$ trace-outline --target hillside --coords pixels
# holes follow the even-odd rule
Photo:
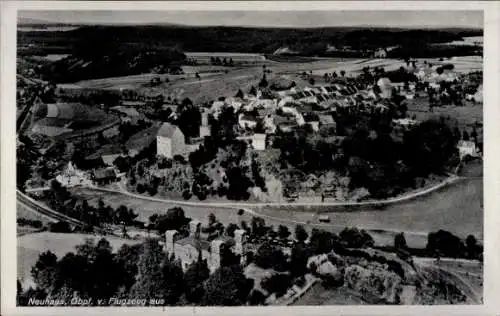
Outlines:
[[[84,26],[70,31],[60,32],[18,32],[19,47],[30,44],[30,49],[41,48],[40,53],[46,51],[76,54],[99,47],[101,52],[108,46],[118,45],[122,47],[132,46],[146,48],[156,47],[163,48],[177,47],[187,52],[240,52],[270,54],[281,48],[285,47],[302,55],[322,54],[326,52],[328,44],[338,46],[348,46],[354,50],[369,50],[385,47],[403,45],[411,45],[452,42],[466,36],[482,36],[482,30],[468,29],[452,29],[438,30],[430,29],[418,30],[410,29],[352,28],[342,27],[320,28],[256,28],[234,27],[194,27],[170,25],[132,26],[109,26]],[[29,49],[24,51],[29,54]]]

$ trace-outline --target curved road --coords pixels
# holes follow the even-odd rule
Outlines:
[[[98,191],[122,194],[133,198],[168,204],[201,207],[214,207],[234,210],[242,208],[249,214],[277,222],[293,225],[304,225],[312,228],[335,229],[343,229],[346,225],[338,225],[330,223],[313,223],[295,220],[287,218],[281,218],[257,212],[252,208],[259,207],[282,206],[371,206],[375,205],[396,203],[412,199],[432,192],[457,181],[464,178],[456,176],[451,176],[442,182],[429,188],[398,197],[380,201],[350,202],[328,202],[328,201],[316,203],[299,203],[295,202],[289,203],[275,203],[277,202],[265,203],[216,202],[184,201],[180,200],[156,198],[132,193],[125,189],[122,182],[119,182],[119,190],[102,188],[95,186],[83,186],[89,189]],[[382,234],[387,233],[400,233],[400,230],[384,228],[379,230],[373,229],[367,229],[369,232]],[[411,236],[422,238],[426,237],[428,232],[420,232],[404,231],[408,238]]]
[[[170,199],[162,199],[144,196],[132,193],[128,191],[124,188],[122,183],[119,183],[120,190],[117,190],[102,188],[95,186],[84,186],[90,189],[114,193],[121,193],[135,198],[146,199],[151,201],[162,202],[181,205],[192,206],[210,207],[235,208],[286,206],[297,206],[301,207],[314,206],[375,206],[393,204],[413,199],[433,192],[457,181],[461,179],[465,179],[465,177],[451,176],[436,185],[400,196],[379,201],[347,202],[333,202],[329,201],[321,202],[257,202],[253,203],[237,202],[202,202],[186,201]]]

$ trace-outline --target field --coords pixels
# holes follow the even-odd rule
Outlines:
[[[382,209],[367,207],[362,210],[349,212],[332,210],[331,212],[321,213],[330,216],[333,225],[340,227],[347,226],[356,226],[374,230],[403,231],[410,235],[417,237],[414,244],[407,238],[410,247],[419,247],[421,242],[426,239],[426,233],[443,229],[465,238],[469,234],[474,234],[477,238],[482,239],[483,233],[483,209],[482,205],[483,191],[482,179],[465,179],[425,196],[406,202],[387,206]],[[317,214],[308,212],[287,210],[273,208],[258,211],[264,214],[299,222],[305,222],[318,223]],[[326,228],[329,224],[322,224]]]
[[[160,202],[146,200],[115,193],[102,192],[84,188],[72,188],[72,193],[80,198],[88,200],[89,204],[97,205],[99,198],[102,198],[105,203],[115,208],[123,204],[133,209],[139,215],[137,219],[143,221],[148,221],[148,217],[156,213],[165,213],[168,209],[176,206],[174,203]],[[200,221],[204,223],[208,222],[208,215],[212,213],[225,225],[232,223],[238,223],[242,220],[249,222],[251,219],[251,214],[244,214],[241,216],[237,215],[237,209],[224,208],[187,206],[182,206],[186,216]]]
[[[31,284],[31,267],[35,264],[38,259],[39,254],[51,250],[59,259],[69,252],[74,252],[76,246],[85,242],[85,239],[90,238],[97,242],[101,237],[105,237],[110,243],[114,251],[115,251],[125,243],[130,244],[138,243],[140,241],[123,239],[111,236],[98,236],[82,234],[68,234],[43,232],[22,236],[17,238],[17,255],[18,265],[17,277],[21,280],[24,285]]]
[[[352,291],[347,288],[343,287],[329,289],[324,287],[321,283],[317,283],[307,292],[292,305],[296,306],[319,305],[361,305],[366,304],[359,296],[359,294]]]
[[[17,209],[16,207],[17,214],[17,218],[23,218],[31,220],[39,220],[44,224],[48,223],[55,222],[53,219],[40,214],[41,213],[34,212],[30,210],[22,204],[18,203],[17,204]]]
[[[423,98],[419,98],[414,100],[410,100],[407,102],[408,110],[408,116],[411,117],[416,116],[416,120],[423,121],[431,118],[448,117],[457,122],[460,128],[470,127],[477,122],[483,122],[483,106],[479,104],[474,104],[468,103],[463,106],[456,106],[450,105],[438,107],[434,107],[432,112],[429,111],[427,97]]]

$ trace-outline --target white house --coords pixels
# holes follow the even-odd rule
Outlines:
[[[256,117],[250,114],[245,113],[241,113],[238,118],[238,123],[241,128],[248,128],[252,129],[256,127],[258,120]]]
[[[163,123],[158,131],[156,136],[157,148],[157,155],[168,158],[172,158],[176,155],[180,155],[184,154],[186,147],[184,134],[182,132],[178,127],[169,123]]]
[[[252,136],[252,147],[256,150],[265,150],[266,148],[266,134],[258,133],[257,133]]]
[[[385,49],[381,48],[374,52],[374,57],[377,58],[385,58],[387,57],[387,53]]]
[[[461,159],[466,156],[468,155],[474,157],[478,157],[478,150],[474,142],[472,141],[468,141],[460,140],[457,145],[457,147],[459,151],[459,155]]]

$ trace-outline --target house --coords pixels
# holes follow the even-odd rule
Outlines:
[[[320,132],[324,132],[331,133],[335,134],[336,128],[336,123],[333,118],[332,115],[320,115],[318,116],[319,122],[319,128]]]
[[[110,167],[111,168],[103,168],[94,170],[93,174],[92,175],[92,180],[98,184],[102,185],[111,183],[117,180],[117,174],[114,168]]]
[[[374,53],[374,58],[386,58],[387,56],[387,51],[385,49],[381,48],[377,50]]]
[[[296,121],[295,117],[288,115],[277,115],[273,118],[273,122],[277,129],[278,129],[283,132],[290,132],[298,125]]]
[[[266,137],[267,135],[263,133],[257,133],[252,136],[252,147],[256,150],[265,150],[266,148]]]
[[[399,126],[403,126],[403,127],[407,128],[411,126],[417,125],[418,123],[418,121],[406,118],[401,118],[403,119],[393,119],[393,123]]]
[[[255,128],[258,122],[258,118],[252,113],[241,113],[238,118],[238,122],[240,127],[244,129],[246,128],[250,128],[251,129]]]
[[[169,255],[173,255],[180,260],[183,271],[186,271],[190,264],[200,259],[206,260],[210,271],[213,272],[219,268],[221,263],[221,253],[225,250],[230,250],[235,254],[240,256],[242,263],[245,259],[246,249],[246,232],[243,230],[236,230],[234,233],[235,238],[219,238],[209,241],[201,237],[201,223],[193,219],[189,224],[189,236],[182,238],[177,230],[169,230],[165,232],[166,239],[164,250]]]
[[[317,115],[314,113],[304,113],[303,116],[305,123],[311,126],[312,130],[315,132],[319,132],[319,127],[320,121],[318,115]]]
[[[459,152],[460,159],[461,159],[466,156],[477,157],[479,156],[479,151],[477,147],[476,146],[475,142],[471,141],[460,140],[457,145]]]
[[[172,158],[176,155],[181,155],[185,153],[186,146],[184,134],[182,132],[178,127],[169,123],[163,123],[156,135],[157,155],[168,158]]]

